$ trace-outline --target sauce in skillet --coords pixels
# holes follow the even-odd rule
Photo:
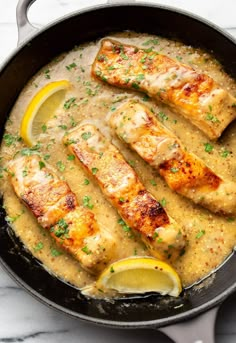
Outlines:
[[[80,288],[90,284],[94,279],[80,267],[79,263],[55,245],[48,233],[39,226],[34,218],[17,198],[7,178],[7,173],[3,170],[18,151],[25,147],[24,143],[18,140],[21,119],[30,100],[37,91],[48,82],[66,79],[74,85],[65,93],[65,99],[58,106],[56,111],[44,126],[38,140],[41,144],[37,151],[43,156],[44,160],[54,167],[58,174],[67,180],[72,190],[77,195],[78,203],[86,205],[86,197],[90,196],[90,204],[94,205],[93,210],[100,226],[105,228],[111,232],[119,244],[114,260],[134,255],[149,255],[144,245],[133,236],[119,220],[117,213],[105,199],[95,182],[82,170],[70,156],[67,149],[61,142],[66,131],[83,121],[92,122],[99,127],[106,136],[110,137],[110,132],[105,120],[107,113],[116,109],[122,102],[132,98],[141,100],[155,112],[160,121],[177,135],[189,151],[194,153],[219,175],[236,182],[236,163],[234,159],[236,152],[236,124],[232,124],[217,143],[210,142],[202,133],[183,118],[175,114],[165,106],[149,99],[143,94],[118,89],[102,83],[91,78],[90,73],[91,67],[100,45],[99,41],[74,48],[71,52],[62,55],[43,68],[24,88],[13,108],[6,126],[6,131],[1,149],[1,158],[2,172],[1,187],[8,218],[16,233],[31,252],[44,264],[45,268],[60,278]],[[113,142],[119,148],[138,174],[148,190],[157,198],[175,220],[184,227],[188,242],[184,253],[173,265],[179,274],[184,286],[188,286],[200,280],[220,265],[231,252],[236,241],[235,219],[215,215],[172,192],[155,171],[133,152],[128,149],[117,139],[112,137]],[[222,69],[220,64],[208,54],[177,42],[157,37],[132,33],[121,33],[111,37],[126,43],[153,49],[190,65],[197,70],[207,73],[235,96],[236,92],[236,84]]]

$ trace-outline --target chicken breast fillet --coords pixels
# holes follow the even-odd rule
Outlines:
[[[148,163],[156,169],[165,180],[171,189],[212,211],[212,212],[224,214],[236,214],[236,184],[230,181],[224,180],[204,164],[196,155],[186,152],[181,143],[174,135],[159,122],[154,114],[145,106],[139,102],[129,101],[122,105],[110,116],[109,121],[110,126],[114,129],[119,138],[125,142],[143,158]]]
[[[64,137],[64,142],[88,172],[94,176],[105,196],[117,210],[120,215],[127,225],[135,231],[147,246],[152,255],[162,259],[175,258],[182,252],[185,242],[180,226],[171,218],[167,214],[160,204],[157,201],[145,188],[134,171],[117,149],[111,142],[107,140],[95,126],[89,124],[85,124],[72,131]]]
[[[207,75],[196,71],[188,65],[183,64],[149,49],[144,50],[130,45],[125,45],[117,41],[106,39],[101,42],[101,47],[93,64],[92,69],[92,75],[114,86],[132,89],[146,93],[157,100],[163,102],[171,107],[175,112],[179,113],[189,120],[207,135],[211,139],[217,139],[221,135],[223,131],[236,116],[236,99],[211,78]]]
[[[11,182],[16,194],[34,215],[41,226],[48,230],[59,246],[63,248],[74,256],[81,264],[86,269],[92,273],[96,273],[101,272],[112,258],[115,247],[115,243],[112,238],[107,232],[101,231],[92,212],[78,205],[76,197],[65,181],[60,180],[56,174],[40,160],[40,157],[36,155],[24,156],[11,161],[9,164],[9,174],[11,178]]]

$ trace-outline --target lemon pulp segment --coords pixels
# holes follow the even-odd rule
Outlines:
[[[41,108],[48,101],[46,108],[50,109],[49,103],[51,102],[49,98],[61,91],[67,89],[70,85],[69,81],[65,80],[61,80],[59,81],[51,82],[39,90],[32,99],[28,105],[21,122],[20,130],[20,134],[23,139],[27,145],[31,146],[35,143],[34,140],[33,124],[36,116],[39,113],[40,115],[41,119],[38,119],[38,122],[42,122],[46,120],[50,117],[50,112],[45,113],[45,111],[39,112]],[[55,103],[56,98],[51,101]]]
[[[181,282],[179,277],[175,270],[171,266],[166,263],[153,258],[134,257],[118,261],[106,268],[97,281],[97,288],[113,289],[121,293],[133,293],[140,294],[148,292],[157,292],[163,295],[168,294],[174,296],[178,296],[182,290]]]

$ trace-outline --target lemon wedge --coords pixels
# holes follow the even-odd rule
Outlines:
[[[121,260],[120,260],[112,264],[103,271],[96,283],[97,289],[110,289],[118,291],[120,293],[131,294],[129,293],[138,294],[142,294],[148,292],[157,292],[163,295],[167,294],[176,297],[181,293],[182,289],[180,278],[175,270],[171,266],[164,262],[153,258],[145,257],[133,257]]]
[[[70,86],[70,82],[66,80],[61,80],[59,81],[51,82],[40,89],[34,96],[28,105],[21,122],[20,130],[20,134],[23,139],[27,145],[31,146],[35,144],[35,138],[38,134],[42,132],[42,128],[55,111],[55,110],[64,98],[64,93],[66,89]]]

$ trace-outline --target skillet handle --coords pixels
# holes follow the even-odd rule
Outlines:
[[[28,36],[37,31],[37,27],[36,29],[29,21],[27,15],[28,10],[35,0],[19,0],[17,5],[16,12],[16,18],[18,30],[18,40],[17,45],[20,45]]]
[[[216,317],[219,307],[214,307],[216,308],[211,309],[204,313],[194,318],[181,323],[176,324],[165,327],[158,329],[160,331],[164,333],[176,343],[215,343],[215,338],[214,330]]]
[[[18,40],[17,45],[19,45],[27,38],[32,34],[37,31],[37,28],[36,28],[30,23],[28,19],[27,14],[29,7],[37,0],[18,0],[18,2],[16,10],[16,18],[18,30]],[[108,5],[109,4],[122,3],[133,3],[137,1],[135,0],[107,0]]]
[[[110,4],[114,4],[121,3],[122,5],[122,3],[126,4],[129,3],[133,3],[137,1],[135,0],[108,0],[107,3]]]

